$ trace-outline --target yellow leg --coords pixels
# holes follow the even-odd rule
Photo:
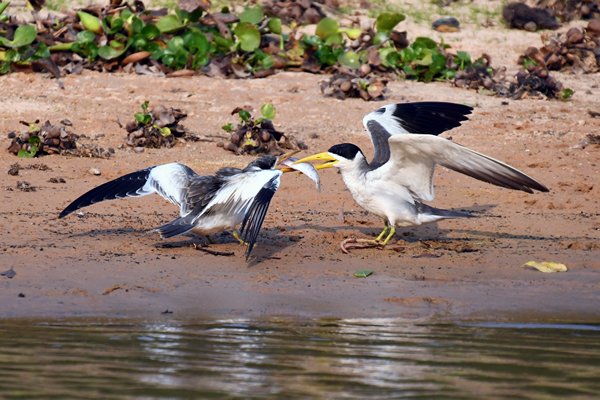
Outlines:
[[[246,242],[243,241],[240,236],[238,231],[237,230],[233,230],[232,232],[232,236],[242,245],[246,245]]]
[[[377,242],[380,242],[389,228],[389,226],[386,221],[384,228],[380,234],[374,239],[376,243]]]
[[[390,226],[390,231],[388,235],[384,241],[380,244],[383,246],[387,245],[388,243],[394,235],[396,230],[395,231],[395,226]]]

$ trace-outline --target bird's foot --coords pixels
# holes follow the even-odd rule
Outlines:
[[[235,231],[232,231],[232,235],[241,245],[248,246],[249,244],[249,243],[244,241],[241,237],[238,231],[237,230],[233,230]]]
[[[367,248],[378,247],[382,248],[386,245],[381,240],[373,239],[365,239],[349,238],[344,240],[340,243],[340,247],[342,251],[346,254],[350,253],[349,249],[360,248]]]

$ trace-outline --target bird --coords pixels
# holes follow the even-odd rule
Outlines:
[[[374,158],[368,162],[361,148],[351,143],[343,143],[334,145],[324,152],[301,158],[296,162],[322,161],[314,167],[318,170],[334,167],[338,168],[345,184],[358,205],[383,219],[385,227],[375,239],[346,239],[339,244],[343,252],[348,253],[349,248],[378,246],[384,248],[395,234],[396,227],[416,226],[449,218],[472,217],[472,213],[435,208],[424,203],[434,199],[433,173],[437,164],[482,181],[506,188],[532,193],[534,191],[549,192],[547,187],[512,166],[437,135],[460,125],[467,120],[472,108],[461,104],[442,102],[416,102],[385,105],[363,117],[363,124],[370,135],[374,148]]]
[[[294,159],[289,153],[278,158],[272,155],[266,155],[253,160],[243,169],[229,167],[221,168],[213,175],[199,175],[186,165],[176,162],[154,166],[124,175],[94,188],[74,200],[58,215],[60,219],[79,209],[106,200],[143,196],[156,193],[180,208],[179,217],[155,229],[163,239],[193,231],[203,235],[208,235],[226,230],[232,230],[235,238],[242,243],[247,244],[246,259],[250,256],[272,198],[279,187],[282,174],[296,170],[296,166],[289,166]],[[307,165],[314,171],[313,166],[302,163],[305,174]],[[309,176],[318,183],[318,176],[315,171],[315,176]],[[241,224],[239,235],[235,229]]]

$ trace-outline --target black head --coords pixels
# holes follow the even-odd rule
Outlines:
[[[353,160],[358,153],[362,153],[359,147],[351,143],[343,143],[341,144],[337,144],[331,147],[328,152],[339,156],[349,160]]]
[[[271,169],[275,166],[277,161],[277,157],[270,155],[266,155],[258,158],[249,163],[245,169],[246,170],[255,169],[259,169],[266,170]]]

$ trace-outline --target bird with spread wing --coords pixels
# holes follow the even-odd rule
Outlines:
[[[344,252],[353,247],[385,246],[395,234],[395,227],[415,226],[448,218],[471,217],[470,213],[435,208],[424,203],[434,199],[433,172],[437,164],[482,181],[506,188],[533,193],[533,191],[548,192],[547,187],[512,166],[436,135],[460,125],[472,111],[471,107],[459,104],[443,102],[418,102],[387,105],[368,114],[363,119],[363,124],[370,135],[374,148],[374,158],[369,162],[359,147],[350,143],[335,144],[327,151],[303,158],[296,162],[323,161],[315,169],[338,168],[346,185],[355,201],[364,209],[384,219],[384,230],[374,239],[346,239],[340,245]]]
[[[106,200],[142,196],[157,193],[180,208],[179,217],[155,229],[164,239],[192,231],[205,235],[232,229],[234,237],[247,245],[246,258],[248,258],[255,244],[271,200],[280,185],[280,180],[283,173],[297,170],[307,175],[319,186],[319,177],[314,168],[307,163],[292,164],[296,159],[287,154],[279,158],[269,155],[263,156],[252,161],[244,169],[232,168],[222,168],[213,175],[199,175],[190,168],[180,163],[171,163],[156,166],[130,173],[103,184],[85,193],[71,203],[59,215],[60,219],[79,209]],[[240,235],[235,229],[241,224]]]

